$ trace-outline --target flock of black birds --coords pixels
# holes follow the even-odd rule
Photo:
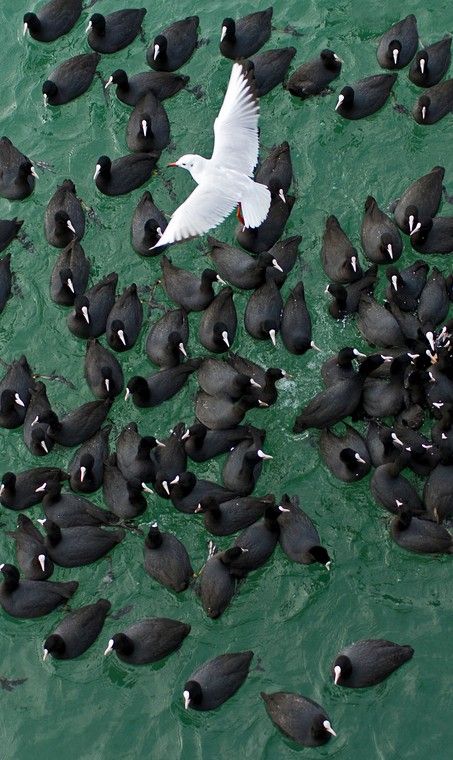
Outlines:
[[[2,475],[0,504],[18,512],[42,504],[44,536],[27,516],[20,513],[14,538],[18,567],[3,563],[0,605],[11,617],[37,618],[68,602],[79,583],[50,581],[55,566],[77,567],[97,561],[121,542],[147,508],[146,494],[154,492],[185,514],[201,514],[207,532],[214,536],[237,535],[231,548],[219,552],[211,545],[208,560],[196,578],[184,543],[153,523],[144,541],[144,570],[159,583],[178,593],[194,585],[207,615],[216,619],[223,613],[248,575],[268,561],[278,543],[291,560],[303,564],[319,563],[330,569],[331,559],[308,515],[300,507],[296,496],[253,495],[263,465],[266,431],[241,423],[249,408],[271,406],[277,399],[277,382],[287,374],[280,368],[264,368],[232,351],[238,323],[232,287],[252,291],[243,317],[250,336],[275,344],[279,333],[288,352],[299,355],[316,348],[302,280],[291,291],[285,304],[280,289],[297,261],[300,236],[279,240],[295,199],[288,194],[292,180],[291,152],[287,142],[273,148],[258,168],[255,179],[269,186],[273,200],[267,220],[256,230],[237,228],[240,249],[209,237],[209,254],[216,269],[206,269],[200,278],[161,256],[162,286],[176,306],[151,326],[145,353],[160,370],[147,377],[134,376],[126,382],[126,395],[139,407],[154,407],[173,397],[196,371],[199,385],[193,426],[177,423],[165,441],[141,433],[132,422],[117,436],[115,453],[109,454],[110,424],[103,426],[125,384],[121,365],[114,353],[131,349],[142,331],[143,309],[136,283],[116,296],[117,274],[112,272],[89,288],[90,263],[80,245],[85,229],[85,212],[72,180],[65,180],[49,201],[44,220],[47,242],[62,250],[51,273],[50,296],[55,303],[70,307],[68,329],[86,342],[85,378],[96,399],[60,417],[51,408],[44,383],[36,379],[24,356],[11,364],[0,383],[0,425],[7,429],[23,426],[24,443],[34,456],[45,457],[55,446],[78,447],[66,472],[49,466]],[[367,343],[380,351],[367,356],[348,346],[321,367],[325,387],[296,417],[294,433],[320,428],[319,451],[329,470],[342,481],[354,483],[374,469],[369,486],[377,503],[393,515],[390,534],[401,547],[416,553],[453,553],[453,538],[443,523],[453,517],[453,320],[446,319],[453,296],[453,279],[421,260],[400,271],[395,265],[403,250],[402,231],[420,254],[453,252],[453,217],[436,217],[442,199],[444,170],[436,166],[406,189],[394,207],[394,220],[368,196],[361,231],[363,253],[372,265],[364,273],[356,251],[334,215],[327,219],[321,255],[331,297],[329,312],[338,321],[357,313],[357,327]],[[127,145],[134,153],[114,161],[103,155],[97,162],[95,177],[98,190],[109,195],[125,194],[147,182],[171,133],[162,101],[187,85],[188,77],[172,73],[189,59],[198,45],[198,16],[174,23],[155,38],[145,57],[152,71],[130,76],[118,69],[109,79],[121,101],[134,107],[127,128]],[[429,89],[418,101],[413,116],[422,123],[433,123],[453,109],[453,80],[438,84],[450,66],[450,37],[419,51],[416,19],[412,14],[383,34],[376,54],[383,68],[400,69],[411,63],[410,80]],[[63,62],[41,88],[47,104],[58,106],[84,93],[92,82],[101,55],[125,48],[140,32],[146,9],[91,15],[87,41],[94,51]],[[236,21],[225,19],[221,27],[220,53],[231,59],[241,59],[261,97],[284,80],[296,49],[271,50],[251,58],[271,36],[271,8]],[[413,656],[413,648],[382,640],[362,640],[342,649],[331,668],[335,684],[358,689],[378,683]],[[156,662],[181,646],[191,626],[176,620],[153,618],[136,622],[110,638],[105,654],[114,651],[127,664]],[[232,696],[247,677],[253,652],[223,654],[197,668],[183,689],[185,707],[210,711]],[[310,699],[290,692],[262,693],[268,715],[284,733],[305,746],[323,745],[335,733],[325,710]],[[44,643],[44,655],[66,660],[83,654],[98,638],[111,605],[106,599],[68,612]],[[51,0],[36,13],[24,14],[24,29],[36,40],[50,43],[69,31],[81,16],[82,0]],[[396,74],[370,77],[341,90],[336,110],[347,118],[360,118],[376,111],[386,101]],[[33,192],[36,174],[33,163],[5,137],[0,141],[0,196],[18,201]],[[299,67],[286,82],[287,90],[300,97],[321,94],[341,72],[341,59],[325,49],[318,57]],[[146,190],[133,215],[131,237],[136,252],[147,257],[168,222]],[[222,485],[196,477],[187,461],[203,462],[226,452]],[[202,310],[198,341],[207,351],[227,357],[188,358],[189,314]],[[11,294],[10,255],[0,260],[0,312]],[[22,223],[15,219],[0,221],[0,250],[4,250],[19,232]],[[373,299],[379,265],[386,265],[387,290],[384,305]],[[423,498],[401,473],[406,466],[426,479]],[[331,428],[348,417],[368,423],[366,436],[347,423],[341,435]],[[102,488],[106,510],[84,497]],[[216,294],[213,286],[216,280],[225,286]],[[105,334],[109,349],[97,340]]]

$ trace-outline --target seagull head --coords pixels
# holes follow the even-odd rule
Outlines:
[[[176,162],[172,162],[167,165],[171,166],[183,168],[189,171],[195,180],[198,181],[197,177],[202,171],[207,160],[196,154],[186,154],[179,158]]]

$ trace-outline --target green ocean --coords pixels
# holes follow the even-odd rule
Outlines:
[[[372,501],[368,478],[351,486],[336,481],[319,459],[316,430],[296,437],[291,432],[296,412],[322,387],[319,370],[323,362],[343,345],[367,349],[352,320],[336,323],[330,316],[319,250],[326,216],[335,214],[358,250],[364,201],[371,193],[384,210],[411,182],[438,164],[445,166],[447,191],[453,195],[452,116],[431,127],[420,126],[395,103],[410,109],[420,93],[402,69],[387,105],[373,116],[356,122],[343,120],[334,110],[337,92],[345,85],[380,71],[376,58],[377,39],[391,24],[411,12],[416,14],[422,45],[434,42],[453,29],[453,5],[446,0],[401,2],[348,0],[274,0],[274,31],[264,49],[294,45],[296,66],[329,46],[345,61],[330,95],[299,101],[279,86],[262,99],[260,126],[262,158],[273,144],[290,141],[297,199],[284,236],[301,234],[300,259],[283,287],[284,299],[302,277],[313,322],[313,338],[322,351],[294,357],[280,343],[256,342],[246,332],[241,319],[249,293],[235,293],[240,325],[233,349],[263,365],[285,368],[293,378],[280,382],[278,401],[271,409],[248,412],[247,420],[267,430],[265,449],[274,459],[265,463],[255,493],[295,494],[316,525],[333,560],[330,574],[323,567],[292,564],[278,547],[265,567],[251,575],[220,620],[208,620],[192,590],[176,596],[153,581],[143,570],[143,535],[131,532],[110,557],[76,570],[55,569],[53,580],[80,580],[73,608],[106,596],[114,613],[127,608],[120,620],[108,619],[101,637],[81,658],[72,661],[42,660],[42,643],[64,614],[61,610],[38,620],[19,620],[0,614],[0,760],[138,760],[208,760],[239,756],[252,760],[334,757],[339,760],[446,760],[452,756],[451,683],[453,679],[451,557],[416,556],[402,551],[389,537],[389,516]],[[113,270],[119,273],[118,293],[131,282],[152,286],[160,276],[159,257],[143,259],[131,249],[129,222],[145,188],[164,212],[170,215],[194,187],[189,174],[165,165],[188,151],[209,155],[213,145],[212,125],[226,90],[231,64],[218,50],[221,20],[267,7],[265,3],[175,0],[148,2],[143,39],[100,61],[99,70],[104,80],[118,67],[132,73],[148,70],[144,53],[156,34],[172,21],[196,13],[200,16],[200,36],[206,41],[182,70],[205,94],[200,100],[185,90],[166,102],[173,143],[164,153],[148,185],[124,197],[109,198],[98,192],[92,179],[97,158],[104,153],[113,159],[127,153],[125,131],[130,109],[104,90],[98,77],[85,95],[64,107],[44,108],[40,85],[61,61],[89,49],[84,32],[91,10],[85,11],[71,33],[47,45],[22,36],[22,14],[37,7],[22,0],[0,0],[2,40],[1,131],[34,161],[51,163],[51,170],[40,170],[35,192],[23,202],[0,201],[0,218],[20,217],[32,246],[11,244],[14,293],[0,317],[0,358],[7,363],[25,353],[37,375],[63,375],[73,387],[56,380],[45,381],[52,407],[60,414],[93,399],[83,376],[84,342],[76,339],[66,327],[67,310],[49,300],[49,278],[58,251],[47,244],[43,230],[43,213],[58,184],[71,177],[82,200],[93,209],[82,245],[92,263],[91,284]],[[376,688],[355,691],[333,686],[329,667],[342,646],[361,638],[386,638],[415,647],[414,659]],[[155,665],[134,668],[102,654],[111,635],[142,617],[171,617],[191,623],[192,631],[179,651]],[[181,689],[196,666],[218,654],[248,649],[256,652],[251,673],[238,693],[214,713],[185,712]],[[324,705],[338,736],[319,749],[301,749],[278,733],[266,715],[260,691],[296,691]],[[111,447],[123,425],[136,420],[141,433],[164,438],[178,421],[194,421],[195,376],[175,398],[156,408],[139,410],[120,396],[111,409]],[[208,538],[202,519],[177,512],[170,503],[150,495],[148,511],[137,521],[144,534],[153,519],[184,541],[196,570],[205,563]],[[0,472],[22,470],[39,464],[23,444],[22,430],[0,430]],[[163,312],[147,308],[145,292],[145,321],[135,348],[119,356],[126,378],[155,371],[143,350],[149,327]],[[174,262],[199,273],[210,264],[203,239],[178,246],[171,253]],[[15,527],[17,513],[1,509],[0,562],[15,562],[14,544],[5,532]],[[224,457],[191,467],[199,476],[220,481]],[[190,314],[189,356],[203,355],[197,335],[200,314]],[[66,468],[74,452],[57,446],[44,462]],[[130,4],[125,0],[99,0],[93,10],[106,14]],[[234,243],[234,216],[213,233],[220,239]],[[451,271],[451,257],[429,256],[428,263]],[[419,258],[406,240],[401,267]],[[169,306],[164,290],[157,285],[153,298]],[[377,296],[381,299],[387,282],[381,268]],[[9,692],[4,684],[14,679],[27,679]],[[440,213],[451,216],[453,208],[444,200]],[[42,516],[39,505],[26,513],[34,519]],[[226,536],[217,545],[226,549],[232,541]],[[289,25],[300,33],[297,37],[283,30]],[[421,489],[422,480],[408,475]],[[102,504],[101,491],[92,500]]]

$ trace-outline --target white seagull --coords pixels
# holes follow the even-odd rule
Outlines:
[[[271,193],[265,185],[253,181],[253,171],[258,161],[259,145],[258,130],[259,104],[248,77],[239,63],[234,63],[232,69],[227,91],[220,111],[214,123],[214,148],[210,160],[195,154],[187,154],[168,166],[177,166],[188,170],[198,186],[176,210],[163,234],[153,248],[164,246],[203,234],[217,226],[240,204],[238,215],[245,227],[257,228],[266,218],[271,204]]]

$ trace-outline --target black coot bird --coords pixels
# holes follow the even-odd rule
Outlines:
[[[271,188],[275,188],[284,202],[291,184],[293,175],[290,148],[288,141],[284,141],[283,143],[273,146],[265,160],[260,163],[256,171],[255,180]]]
[[[303,64],[292,74],[287,83],[286,86],[290,93],[303,99],[313,95],[317,95],[325,91],[328,87],[330,83],[338,77],[341,71],[342,63],[341,59],[330,49],[323,49],[318,57],[310,60]]]
[[[77,296],[74,300],[74,311],[68,315],[68,326],[71,332],[78,337],[85,339],[98,337],[105,332],[108,316],[112,308],[115,301],[115,294],[118,277],[117,273],[112,272],[96,283],[87,291],[81,296]]]
[[[117,465],[126,478],[134,478],[146,482],[153,480],[155,473],[155,465],[150,456],[159,442],[152,436],[143,436],[139,433],[137,425],[134,421],[124,427],[117,439],[116,446]]]
[[[85,403],[74,409],[59,419],[54,412],[50,412],[40,417],[39,421],[49,423],[49,428],[48,433],[56,442],[63,446],[71,447],[79,445],[91,437],[98,431],[105,419],[111,407],[111,399],[104,399]]]
[[[289,195],[283,200],[280,194],[280,186],[268,188],[271,190],[271,205],[267,216],[263,223],[257,228],[245,228],[240,224],[236,230],[236,239],[240,244],[244,248],[248,251],[259,254],[272,248],[277,242],[281,236],[287,221],[290,215],[296,199],[295,196]]]
[[[382,68],[391,69],[400,69],[405,67],[412,59],[417,51],[418,43],[417,19],[412,13],[405,18],[391,26],[384,34],[381,38],[377,50],[377,59]]]
[[[203,499],[195,512],[204,514],[204,526],[211,534],[219,536],[230,535],[251,525],[263,516],[267,509],[275,504],[275,497],[272,493],[262,497],[245,496],[220,503],[217,499],[210,497]]]
[[[197,46],[198,36],[199,16],[191,16],[175,22],[166,28],[155,37],[153,43],[147,51],[146,58],[148,64],[157,71],[161,71],[172,72],[176,70],[189,60]]]
[[[168,400],[178,393],[187,381],[190,375],[197,370],[201,362],[201,359],[190,359],[180,365],[161,370],[146,378],[139,376],[133,376],[128,382],[126,388],[126,400],[131,396],[134,403],[137,407],[147,407],[156,406]]]
[[[211,302],[215,296],[213,285],[214,281],[222,282],[217,273],[211,269],[205,269],[199,277],[187,270],[176,266],[165,255],[161,257],[162,278],[163,286],[169,298],[187,311],[203,311]]]
[[[116,454],[111,454],[105,462],[103,482],[103,495],[105,503],[113,514],[123,520],[131,520],[144,513],[147,507],[147,502],[143,492],[152,493],[151,489],[142,481],[136,478],[130,479],[122,473],[117,464],[117,459]]]
[[[133,347],[139,335],[143,319],[143,311],[141,302],[137,293],[137,285],[133,283],[125,289],[113,305],[108,317],[106,325],[106,332],[107,340],[111,348],[120,352],[128,350]]]
[[[67,60],[62,63],[50,73],[47,79],[42,86],[42,90],[45,105],[50,105],[55,106],[67,103],[82,95],[90,86],[94,78],[100,57],[99,53],[91,53],[78,55]]]
[[[141,98],[130,115],[126,130],[126,140],[129,150],[136,152],[160,152],[170,143],[170,126],[167,114],[162,104],[152,92],[149,92]]]
[[[52,484],[49,488],[43,500],[43,507],[44,513],[47,519],[61,528],[72,528],[84,526],[92,526],[111,525],[118,522],[118,518],[113,514],[96,506],[91,502],[73,493],[62,493],[59,484]],[[40,520],[41,523],[45,521]]]
[[[357,251],[352,245],[349,239],[343,230],[338,220],[335,216],[332,215],[327,218],[323,238],[321,253],[321,259],[324,270],[329,279],[336,283],[340,284],[353,282],[360,279],[362,275],[362,271],[358,259]]]
[[[76,195],[76,189],[72,180],[65,180],[57,189],[48,204],[45,213],[44,225],[46,238],[50,245],[60,248],[64,248],[70,244],[74,237],[80,240],[83,236],[85,231],[85,215],[80,201]]]
[[[32,371],[24,354],[19,359],[12,362],[0,382],[0,426],[8,429],[15,428],[23,424],[31,396],[31,392],[35,387],[35,382]]]
[[[222,552],[215,553],[209,557],[200,574],[198,592],[204,610],[210,618],[215,619],[221,616],[228,606],[234,596],[236,588],[236,581],[231,572],[231,563],[240,556],[244,552],[238,545]]]
[[[424,503],[428,512],[433,515],[437,522],[442,522],[447,519],[450,519],[453,514],[453,453],[447,449],[441,448],[441,460],[433,469],[425,483],[423,494]]]
[[[210,430],[200,423],[194,423],[187,431],[183,437],[186,452],[193,461],[200,462],[206,461],[223,453],[230,451],[231,447],[243,440],[250,437],[251,431],[248,426],[241,426],[228,430]]]
[[[88,43],[92,49],[100,53],[113,53],[123,49],[131,43],[137,36],[140,33],[143,20],[147,12],[145,8],[137,9],[129,9],[119,10],[105,16],[99,13],[92,14],[87,27],[88,37]]]
[[[268,694],[261,692],[261,696],[265,703],[266,710],[270,718],[280,731],[297,743],[303,746],[320,746],[326,743],[330,738],[336,734],[324,709],[314,701],[301,695],[289,692],[276,692]]]
[[[401,473],[407,462],[408,458],[406,454],[400,456],[394,461],[383,464],[377,467],[372,476],[370,483],[370,489],[373,496],[378,503],[390,512],[394,513],[398,513],[401,507],[410,509],[418,513],[425,511],[423,503],[414,487]]]
[[[211,430],[220,430],[234,428],[239,425],[248,409],[255,405],[253,399],[250,400],[243,397],[235,401],[225,394],[214,396],[210,395],[201,390],[196,396],[195,412],[197,419],[204,425]]]
[[[417,99],[412,112],[416,122],[423,125],[435,124],[445,116],[453,112],[453,77],[432,87]]]
[[[187,355],[186,347],[189,335],[189,325],[187,314],[184,309],[175,309],[168,311],[158,320],[152,325],[146,341],[145,349],[149,359],[162,368],[170,368],[179,365]]]
[[[409,186],[398,200],[394,210],[395,221],[400,229],[407,234],[412,233],[417,227],[419,228],[437,213],[442,197],[442,189],[445,170],[440,166],[435,166],[429,173],[419,178]]]
[[[245,69],[253,72],[254,82],[254,87],[257,97],[261,98],[284,80],[292,60],[297,52],[294,47],[288,47],[269,50],[254,56],[248,60],[244,62]]]
[[[104,469],[104,464],[109,454],[109,436],[111,429],[111,425],[106,425],[85,442],[75,454],[69,467],[70,479],[70,485],[72,490],[86,493],[90,493],[99,489],[102,484]]]
[[[104,556],[123,540],[125,532],[121,527],[110,530],[105,530],[101,527],[95,526],[82,526],[62,528],[47,518],[43,525],[47,535],[45,543],[50,558],[57,564],[63,567],[78,567],[92,563]]]
[[[347,119],[354,120],[361,119],[374,113],[380,109],[386,102],[397,78],[397,74],[383,74],[367,77],[356,82],[351,86],[344,87],[340,92],[335,109],[340,115]]]
[[[238,495],[249,495],[254,489],[257,481],[261,473],[263,462],[274,458],[262,451],[261,446],[265,436],[259,431],[253,435],[251,439],[246,439],[239,443],[234,447],[225,461],[222,472],[222,476],[225,487],[232,491],[236,491]]]
[[[214,482],[198,478],[191,472],[184,472],[180,475],[177,475],[169,485],[170,496],[174,507],[185,513],[194,513],[203,499],[209,497],[216,498],[220,503],[235,498],[236,494],[235,490],[230,490]]]
[[[113,635],[103,655],[107,655],[114,651],[120,660],[129,664],[138,665],[155,662],[162,659],[180,647],[182,643],[191,630],[191,625],[175,620],[166,618],[152,618],[139,621],[131,625],[122,631]]]
[[[386,292],[387,300],[397,305],[401,310],[413,312],[417,309],[418,300],[423,289],[426,283],[427,274],[429,270],[429,265],[421,259],[402,270],[399,270],[393,266],[388,267],[386,271],[386,277],[389,282]]]
[[[302,564],[311,564],[315,562],[323,565],[330,571],[331,559],[327,551],[320,543],[320,537],[310,518],[298,505],[297,497],[288,497],[285,493],[280,506],[285,507],[280,512],[278,519],[280,530],[279,541],[283,551],[292,561]]]
[[[410,238],[412,247],[420,253],[429,254],[441,254],[453,252],[453,217],[437,217],[426,221],[418,230],[414,231]]]
[[[76,609],[67,614],[43,643],[43,661],[49,654],[56,659],[72,659],[80,656],[91,647],[100,634],[112,604],[107,599],[100,599],[96,602]]]
[[[146,572],[162,585],[176,592],[180,592],[187,589],[194,574],[186,548],[178,538],[170,533],[160,531],[156,523],[152,523],[144,543],[144,564]]]
[[[36,40],[42,42],[51,42],[66,34],[71,30],[78,20],[82,11],[82,0],[50,0],[43,6],[42,6],[37,14],[29,12],[24,15],[24,35],[28,32]]]
[[[247,331],[251,336],[259,340],[270,340],[275,347],[276,343],[276,335],[280,328],[283,305],[282,296],[274,278],[274,269],[270,266],[266,271],[266,276],[265,283],[258,288],[249,298],[244,314],[244,324]]]
[[[222,353],[231,348],[235,338],[237,326],[237,314],[233,298],[233,290],[229,287],[224,287],[216,296],[205,310],[199,324],[199,339],[201,344],[209,351],[216,353]]]
[[[428,519],[423,519],[413,515],[410,508],[404,509],[393,520],[391,526],[391,535],[394,540],[400,547],[412,552],[419,554],[453,554],[453,537],[445,527]]]
[[[160,154],[158,151],[153,153],[136,153],[127,155],[117,159],[112,162],[108,156],[103,155],[98,160],[93,178],[99,191],[108,196],[116,196],[126,194],[138,188],[150,179],[152,172],[155,167]]]
[[[158,241],[167,226],[167,221],[163,213],[155,204],[150,191],[145,191],[135,209],[131,224],[131,238],[132,246],[136,252],[143,256],[148,256],[157,255],[158,251],[149,251]]]
[[[59,305],[70,306],[74,304],[75,297],[80,296],[85,292],[87,286],[91,266],[79,242],[73,236],[71,241],[61,253],[56,260],[52,271],[50,285],[50,296],[53,301]]]
[[[283,342],[288,351],[294,354],[299,355],[304,354],[309,348],[317,348],[312,339],[312,324],[310,314],[305,299],[305,294],[303,282],[301,280],[292,290],[289,295],[283,310],[280,331]]]
[[[252,651],[224,654],[207,661],[193,672],[184,687],[183,695],[185,707],[203,711],[217,708],[233,695],[240,687],[247,677],[253,655]]]
[[[129,77],[123,69],[118,69],[108,78],[105,88],[109,87],[112,83],[116,85],[116,95],[119,100],[130,106],[135,106],[148,92],[152,92],[160,101],[173,96],[186,86],[189,81],[188,76],[165,72],[159,72],[149,71],[136,74]]]
[[[227,361],[236,371],[247,376],[255,381],[254,404],[260,406],[266,405],[269,406],[276,402],[278,394],[276,384],[278,380],[290,377],[283,369],[272,367],[266,370],[257,364],[248,359],[233,352],[231,352],[228,357]],[[256,400],[255,391],[258,397]]]
[[[236,60],[239,58],[246,58],[255,53],[260,49],[269,38],[271,34],[271,24],[273,13],[273,8],[269,6],[266,10],[249,14],[235,21],[231,18],[225,18],[222,23],[220,42],[220,52],[226,57],[232,60]]]
[[[15,216],[12,220],[0,220],[0,252],[6,249],[11,242],[18,236],[20,231],[23,224],[23,220],[18,220]]]
[[[431,87],[439,82],[447,71],[449,67],[451,59],[451,36],[446,36],[445,38],[426,47],[417,53],[411,65],[409,72],[409,77],[413,83],[421,87]]]
[[[17,529],[6,534],[15,539],[16,549],[16,556],[17,562],[24,577],[29,580],[42,581],[47,580],[52,574],[55,566],[48,556],[44,543],[44,539],[31,520],[23,514],[18,514]]]
[[[329,304],[329,312],[334,319],[342,319],[346,316],[358,311],[360,301],[363,294],[372,294],[377,280],[378,268],[378,264],[373,264],[369,269],[364,272],[362,277],[354,282],[343,285],[336,283],[331,283],[326,287],[325,292],[330,294],[334,300]]]
[[[46,415],[51,409],[47,394],[45,385],[41,382],[37,382],[35,387],[31,392],[31,396],[30,401],[24,421],[23,434],[25,444],[34,456],[45,456],[51,451],[54,445],[54,441],[48,434],[48,424],[39,422],[40,415]]]
[[[397,261],[401,255],[403,246],[400,234],[396,225],[379,207],[376,201],[372,196],[368,196],[365,202],[365,212],[362,223],[361,232],[361,240],[364,253],[367,259],[378,264],[386,264]]]
[[[60,605],[66,603],[73,596],[79,585],[77,581],[60,582],[27,580],[21,581],[19,572],[15,566],[8,564],[1,564],[0,571],[3,575],[3,581],[0,587],[0,604],[5,612],[16,618],[31,619],[47,615]]]
[[[27,197],[33,192],[35,185],[35,180],[38,176],[31,160],[15,147],[9,138],[4,136],[0,140],[0,196],[9,200],[21,200]]]
[[[366,358],[366,355],[351,347],[345,347],[323,364],[321,368],[321,375],[325,386],[329,387],[340,381],[350,379],[355,373],[355,369],[352,362],[359,358]]]
[[[400,645],[387,640],[376,639],[378,640],[364,640],[358,641],[342,649],[338,655],[332,667],[332,674],[335,684],[351,688],[361,688],[376,685],[384,680],[402,665],[413,657],[414,651],[410,645]]]
[[[235,546],[242,548],[242,553],[230,563],[230,572],[234,577],[243,578],[250,572],[264,565],[272,555],[277,544],[280,530],[278,519],[281,513],[287,511],[284,506],[267,506],[263,518],[242,531],[235,541]]]
[[[238,372],[229,362],[213,358],[207,358],[202,361],[197,375],[199,384],[202,390],[211,395],[225,394],[235,400],[240,398],[250,391],[252,387],[260,388],[261,386],[254,380],[245,374]],[[203,431],[199,436],[200,444],[204,437]]]
[[[220,276],[236,287],[245,290],[257,288],[264,283],[267,267],[273,267],[282,274],[285,280],[286,275],[276,258],[272,256],[271,252],[263,252],[257,256],[253,256],[238,248],[208,236],[207,240],[210,247],[208,254],[212,259]]]
[[[321,432],[319,443],[319,448],[321,456],[326,465],[335,477],[345,482],[355,482],[366,476],[370,470],[370,456],[366,443],[360,434],[352,426],[346,425],[344,435],[336,435],[334,431],[326,429]]]
[[[85,356],[84,373],[86,381],[92,392],[99,399],[115,398],[122,391],[124,384],[124,379],[121,366],[113,353],[101,345],[95,338],[87,342],[87,347]]]
[[[63,480],[67,480],[68,475],[60,469],[55,467],[40,467],[31,469],[18,473],[7,472],[2,476],[0,487],[0,503],[5,507],[15,510],[20,511],[32,506],[41,502],[53,482],[58,483]]]
[[[371,296],[363,293],[360,298],[358,311],[357,326],[364,339],[372,346],[391,347],[405,346],[406,341],[405,336],[398,322],[389,310],[379,303]]]

